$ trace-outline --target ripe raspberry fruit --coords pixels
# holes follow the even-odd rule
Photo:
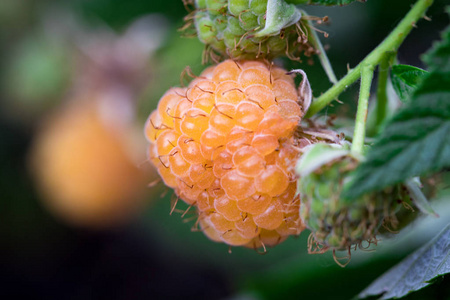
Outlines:
[[[294,165],[299,155],[293,133],[304,112],[303,104],[308,105],[311,96],[306,75],[303,79],[300,94],[296,90],[293,79],[285,70],[261,61],[226,61],[207,69],[186,88],[171,88],[160,100],[157,108],[149,117],[145,127],[145,134],[150,143],[149,158],[156,167],[166,185],[173,188],[178,197],[196,208],[199,224],[203,231],[210,239],[236,246],[241,245],[257,248],[267,245],[275,245],[290,235],[298,235],[304,228],[299,216],[300,199],[296,194],[297,186]]]
[[[301,19],[302,14],[293,4],[289,4],[282,0],[191,0],[190,2],[196,10],[186,17],[186,29],[194,25],[196,34],[202,42],[206,45],[210,55],[214,58],[215,54],[236,59],[273,58],[285,54],[292,58],[302,53],[308,56],[317,52],[307,40],[308,23]]]

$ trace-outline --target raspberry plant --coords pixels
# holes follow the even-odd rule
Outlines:
[[[310,20],[327,20],[309,17],[297,4],[348,5],[354,0],[199,0],[184,2],[193,7],[183,29],[198,37],[206,46],[204,55],[215,63],[193,79],[187,88],[172,88],[161,98],[157,110],[150,115],[146,125],[145,133],[150,143],[149,158],[156,167],[166,185],[174,189],[176,195],[195,209],[197,217],[196,226],[212,240],[235,246],[258,248],[276,245],[290,235],[299,235],[306,227],[311,231],[309,249],[310,253],[342,250],[349,251],[367,242],[376,244],[378,235],[384,230],[396,230],[410,207],[437,217],[421,190],[418,176],[426,176],[450,167],[449,66],[449,34],[444,34],[444,42],[424,58],[430,67],[430,73],[411,66],[396,65],[396,54],[401,44],[432,4],[434,0],[418,0],[390,34],[365,58],[338,82]],[[335,99],[349,86],[360,79],[360,88],[353,135],[346,138],[312,118]],[[300,57],[317,54],[333,86],[311,101],[311,87],[303,70],[286,71],[274,64],[273,59],[283,55],[301,64]],[[389,111],[387,87],[390,78],[404,105],[395,113]],[[378,67],[376,106],[370,111],[368,106],[374,73]],[[303,79],[297,91],[292,75],[299,72]],[[374,123],[368,128],[366,119],[369,113],[374,116]],[[378,136],[370,145],[366,139],[366,133]]]

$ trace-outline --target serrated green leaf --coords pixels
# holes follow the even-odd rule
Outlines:
[[[403,181],[408,178],[421,175],[427,172],[437,171],[442,168],[450,166],[450,78],[445,81],[439,77],[432,75],[425,79],[422,88],[415,93],[415,97],[410,104],[399,111],[387,126],[381,136],[368,153],[366,161],[356,170],[355,180],[345,195],[350,198],[359,196],[364,193],[383,188]],[[430,90],[427,86],[436,84],[436,80],[440,80],[442,90]]]
[[[431,63],[431,72],[426,75],[421,84],[414,93],[410,102],[405,105],[391,120],[386,126],[384,131],[370,150],[365,161],[357,168],[353,183],[344,194],[345,197],[354,198],[371,191],[378,190],[403,181],[409,178],[440,170],[450,166],[450,71],[446,67],[450,60],[450,52],[441,51],[441,49],[447,49],[450,44],[449,27],[444,35],[444,41],[431,51],[426,60]],[[434,59],[433,53],[439,56],[439,60]],[[442,63],[435,65],[436,60]]]
[[[425,55],[424,55],[423,59],[429,66],[431,71],[437,69],[438,69],[443,73],[450,73],[450,30],[448,30],[443,33],[442,42],[430,51]],[[450,7],[446,9],[450,13]]]
[[[286,2],[294,4],[303,4],[316,5],[320,5],[333,6],[338,5],[342,6],[343,5],[347,5],[354,2],[366,2],[366,0],[286,0]]]
[[[435,238],[402,261],[380,277],[358,295],[360,299],[371,296],[382,295],[381,299],[400,298],[411,292],[416,291],[425,287],[431,283],[435,278],[441,276],[450,272],[450,223]]]
[[[394,89],[402,102],[405,102],[409,100],[412,94],[419,84],[423,78],[427,71],[421,69],[413,66],[405,65],[393,65],[391,72],[391,81],[393,85]]]

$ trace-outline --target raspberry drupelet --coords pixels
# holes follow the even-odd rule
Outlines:
[[[157,108],[149,117],[145,126],[145,134],[149,142],[149,159],[157,169],[165,184],[174,189],[177,196],[196,209],[200,228],[212,240],[235,246],[245,246],[255,248],[276,245],[291,235],[298,235],[305,228],[299,216],[300,198],[296,193],[297,185],[294,167],[299,155],[294,132],[304,112],[303,103],[309,102],[310,95],[303,95],[296,90],[293,78],[283,69],[262,61],[239,61],[228,60],[208,68],[186,88],[171,88],[160,100]],[[302,83],[308,82],[305,76]]]

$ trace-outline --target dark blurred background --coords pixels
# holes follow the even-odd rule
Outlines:
[[[381,274],[436,234],[450,219],[449,192],[435,194],[433,204],[442,218],[419,217],[410,229],[382,241],[375,252],[357,252],[344,270],[335,264],[330,254],[308,256],[306,247],[307,231],[298,238],[292,238],[261,255],[250,249],[234,248],[212,242],[201,233],[191,231],[194,222],[176,213],[169,215],[172,192],[160,185],[134,193],[137,189],[156,179],[154,172],[145,166],[145,140],[142,134],[143,123],[166,89],[180,84],[179,75],[189,65],[197,75],[205,67],[201,65],[202,44],[196,39],[181,38],[178,29],[186,12],[181,0],[150,1],[90,0],[65,1],[47,0],[1,0],[0,6],[0,298],[28,296],[33,299],[344,299],[350,299]],[[344,7],[303,7],[311,15],[330,17],[330,23],[319,27],[329,33],[329,38],[323,40],[338,77],[362,60],[395,26],[407,12],[414,0],[369,0]],[[450,22],[444,12],[445,0],[437,0],[427,14],[432,21],[421,20],[399,50],[399,63],[425,67],[419,57],[439,38],[439,32]],[[84,188],[71,173],[86,158],[109,175],[101,192],[94,187]],[[288,68],[305,68],[316,96],[325,91],[330,85],[319,63],[299,65],[283,59],[277,62]],[[322,113],[353,117],[358,87],[354,84],[339,99],[346,104],[327,108]],[[450,299],[450,283],[447,277],[443,282],[412,295],[407,299]],[[116,165],[91,150],[91,145],[78,145],[78,136],[104,142],[97,150],[123,162]],[[68,190],[61,199],[50,182],[61,182]],[[64,134],[72,137],[62,149],[54,146]],[[91,123],[86,129],[77,122],[87,114]],[[105,108],[105,104],[120,106],[117,113]],[[74,147],[80,147],[80,158],[69,153]],[[61,157],[61,162],[54,166],[49,157]],[[111,145],[127,148],[118,154]],[[111,122],[111,116],[118,115],[124,120]],[[97,200],[80,202],[81,197]],[[130,149],[129,135],[135,138]],[[85,103],[95,103],[94,109]],[[123,174],[117,178],[110,174]]]

